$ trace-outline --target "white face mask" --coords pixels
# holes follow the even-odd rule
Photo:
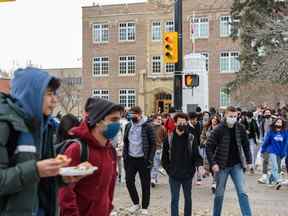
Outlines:
[[[237,121],[237,118],[230,117],[226,117],[226,121],[228,125],[228,127],[233,127]]]

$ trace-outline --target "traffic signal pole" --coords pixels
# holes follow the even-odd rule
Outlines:
[[[178,32],[178,63],[175,64],[174,86],[174,108],[175,106],[176,111],[182,111],[183,98],[182,93],[182,86],[183,56],[183,49],[182,30],[182,0],[176,0],[175,3],[174,21],[175,25],[175,31]]]

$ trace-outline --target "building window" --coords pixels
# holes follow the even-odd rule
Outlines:
[[[136,27],[135,23],[131,22],[126,22],[128,23],[120,23],[119,26],[119,40],[122,41],[135,41],[136,37]]]
[[[136,70],[136,57],[134,56],[120,56],[119,59],[119,71],[120,75],[130,75],[135,74]]]
[[[161,73],[161,56],[153,56],[152,59],[152,73],[158,74],[156,73]]]
[[[239,30],[239,26],[240,22],[239,19],[234,19],[233,21],[231,16],[221,16],[220,19],[220,37],[227,37],[231,36],[232,33],[234,29],[232,28],[236,28],[237,30],[237,35],[238,37],[240,33]]]
[[[207,73],[209,70],[209,54],[204,52],[205,53],[200,53],[205,57],[206,61],[206,69]]]
[[[208,17],[199,17],[197,18],[192,18],[191,21],[191,40],[194,36],[195,39],[204,38],[208,38],[209,32],[209,22]]]
[[[109,58],[107,57],[97,57],[93,58],[93,76],[103,76],[108,75],[109,71]]]
[[[220,54],[220,72],[223,73],[231,73],[238,72],[240,69],[239,53],[237,52],[224,52]]]
[[[231,16],[221,16],[220,19],[220,37],[229,37],[231,34]]]
[[[136,94],[134,89],[120,89],[119,94],[119,103],[126,108],[130,108],[135,106],[136,102]]]
[[[152,34],[152,41],[160,41],[161,39],[161,22],[159,21],[155,21],[157,22],[152,22],[152,32],[151,30]]]
[[[96,43],[107,43],[109,39],[109,31],[108,24],[93,24],[93,42]]]
[[[175,71],[175,64],[166,64],[165,67],[165,72],[168,73],[174,73]]]
[[[165,24],[165,32],[174,32],[175,28],[174,27],[174,22],[172,21],[167,21]]]
[[[92,96],[100,98],[107,100],[109,100],[109,90],[99,89],[93,89],[92,92]]]
[[[223,88],[221,88],[220,91],[220,107],[226,107],[230,106],[230,96],[231,92],[230,94],[230,89],[225,87]]]

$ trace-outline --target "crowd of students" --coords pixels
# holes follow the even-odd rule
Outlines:
[[[201,185],[204,179],[211,176],[211,188],[214,195],[213,216],[221,216],[224,195],[228,177],[230,176],[235,186],[242,215],[248,216],[252,215],[251,209],[244,182],[246,169],[253,174],[262,167],[263,174],[257,182],[275,186],[276,190],[287,184],[282,177],[282,161],[286,160],[286,167],[288,172],[288,137],[285,108],[274,111],[266,107],[261,107],[255,111],[242,111],[231,106],[222,113],[217,113],[215,109],[202,112],[200,108],[191,113],[175,112],[172,108],[169,114],[156,114],[147,118],[143,113],[141,107],[135,106],[126,111],[121,105],[95,97],[88,98],[85,105],[85,113],[80,120],[71,114],[59,118],[60,123],[52,116],[57,100],[56,92],[60,85],[60,80],[37,68],[17,69],[11,87],[11,95],[0,93],[0,215],[11,216],[17,215],[32,216],[95,216],[106,216],[115,215],[113,204],[114,191],[117,180],[125,183],[133,205],[127,209],[132,214],[149,215],[151,187],[158,187],[160,173],[168,174],[171,199],[171,216],[178,216],[180,190],[182,186],[185,200],[184,216],[192,216],[192,182],[195,175],[196,185]],[[80,176],[60,176],[60,169],[68,166],[89,167],[98,167],[97,171],[90,175]],[[137,188],[136,179],[138,173],[142,191],[140,200]],[[63,154],[66,160],[59,160],[58,154]]]

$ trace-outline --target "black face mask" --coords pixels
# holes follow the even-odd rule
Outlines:
[[[186,125],[179,125],[178,124],[177,129],[181,132],[185,131],[186,127]]]
[[[138,118],[136,117],[132,117],[132,119],[131,119],[133,123],[137,123],[138,122]]]
[[[278,125],[275,125],[276,129],[282,129],[282,126]]]
[[[271,115],[265,115],[264,118],[267,118],[265,119],[271,118]]]

